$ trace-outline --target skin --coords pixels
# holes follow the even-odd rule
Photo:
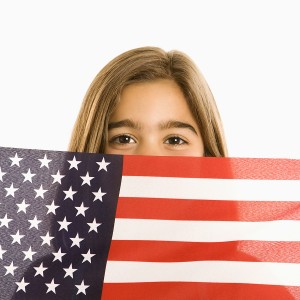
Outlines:
[[[203,142],[196,122],[193,117],[182,92],[178,85],[173,80],[159,80],[151,82],[132,84],[124,88],[121,94],[120,100],[109,121],[108,132],[108,142],[106,146],[105,153],[110,154],[142,155],[167,156],[203,156],[204,150]]]

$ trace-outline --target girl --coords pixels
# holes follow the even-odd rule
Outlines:
[[[118,56],[108,63],[97,75],[88,89],[74,127],[69,147],[70,151],[122,154],[209,156],[216,157],[228,155],[220,117],[214,98],[204,78],[193,61],[185,54],[179,51],[172,51],[168,52],[156,47],[142,47],[130,50]]]

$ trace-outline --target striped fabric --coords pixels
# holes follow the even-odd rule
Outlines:
[[[0,147],[0,298],[4,300],[32,299],[55,300],[83,299],[124,300],[215,300],[300,299],[300,160],[294,159],[243,158],[173,157],[126,156]]]
[[[131,157],[124,157],[123,174],[112,240],[104,280],[102,299],[300,299],[300,180],[300,164],[299,160],[277,159],[224,158],[179,158]]]

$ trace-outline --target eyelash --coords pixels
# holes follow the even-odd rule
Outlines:
[[[134,140],[135,143],[136,141],[131,135],[127,134],[122,134],[117,136],[116,136],[110,139],[109,142],[110,143],[116,143],[120,145],[124,145],[129,144],[131,143],[123,143],[119,141],[120,142],[116,141],[121,138],[128,138]]]
[[[177,135],[173,135],[175,136],[170,136],[166,139],[164,143],[166,144],[168,144],[172,146],[180,146],[186,144],[188,144],[188,142],[184,139]],[[171,143],[169,142],[167,143],[168,139],[169,140],[172,139],[173,139],[173,141],[176,139],[181,141],[178,143]]]
[[[177,135],[173,135],[175,136],[170,136],[165,139],[164,143],[173,146],[180,146],[188,143],[186,140]],[[129,142],[122,142],[119,140],[118,142],[118,139],[123,138],[128,139],[126,140],[131,139],[136,143],[136,140],[131,135],[127,134],[123,134],[116,136],[111,139],[110,139],[109,143],[116,143],[120,145],[132,144]],[[173,139],[173,142],[176,140],[180,142],[178,144],[176,141],[174,143],[170,142],[171,139]]]

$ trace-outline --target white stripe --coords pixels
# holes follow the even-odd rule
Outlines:
[[[282,263],[254,262],[204,261],[172,263],[126,262],[108,261],[104,281],[106,283],[146,282],[208,282],[231,283],[269,284],[273,285],[300,286],[300,264]]]
[[[113,240],[145,240],[168,241],[204,242],[218,242],[244,240],[271,241],[300,241],[300,221],[293,221],[285,220],[262,222],[245,222],[223,221],[193,221],[155,220],[133,219],[116,219],[114,227]]]
[[[256,201],[300,201],[300,180],[255,180],[233,179],[182,178],[158,177],[123,176],[121,185],[120,194],[121,197],[135,197],[158,198],[193,199],[223,200]]]

